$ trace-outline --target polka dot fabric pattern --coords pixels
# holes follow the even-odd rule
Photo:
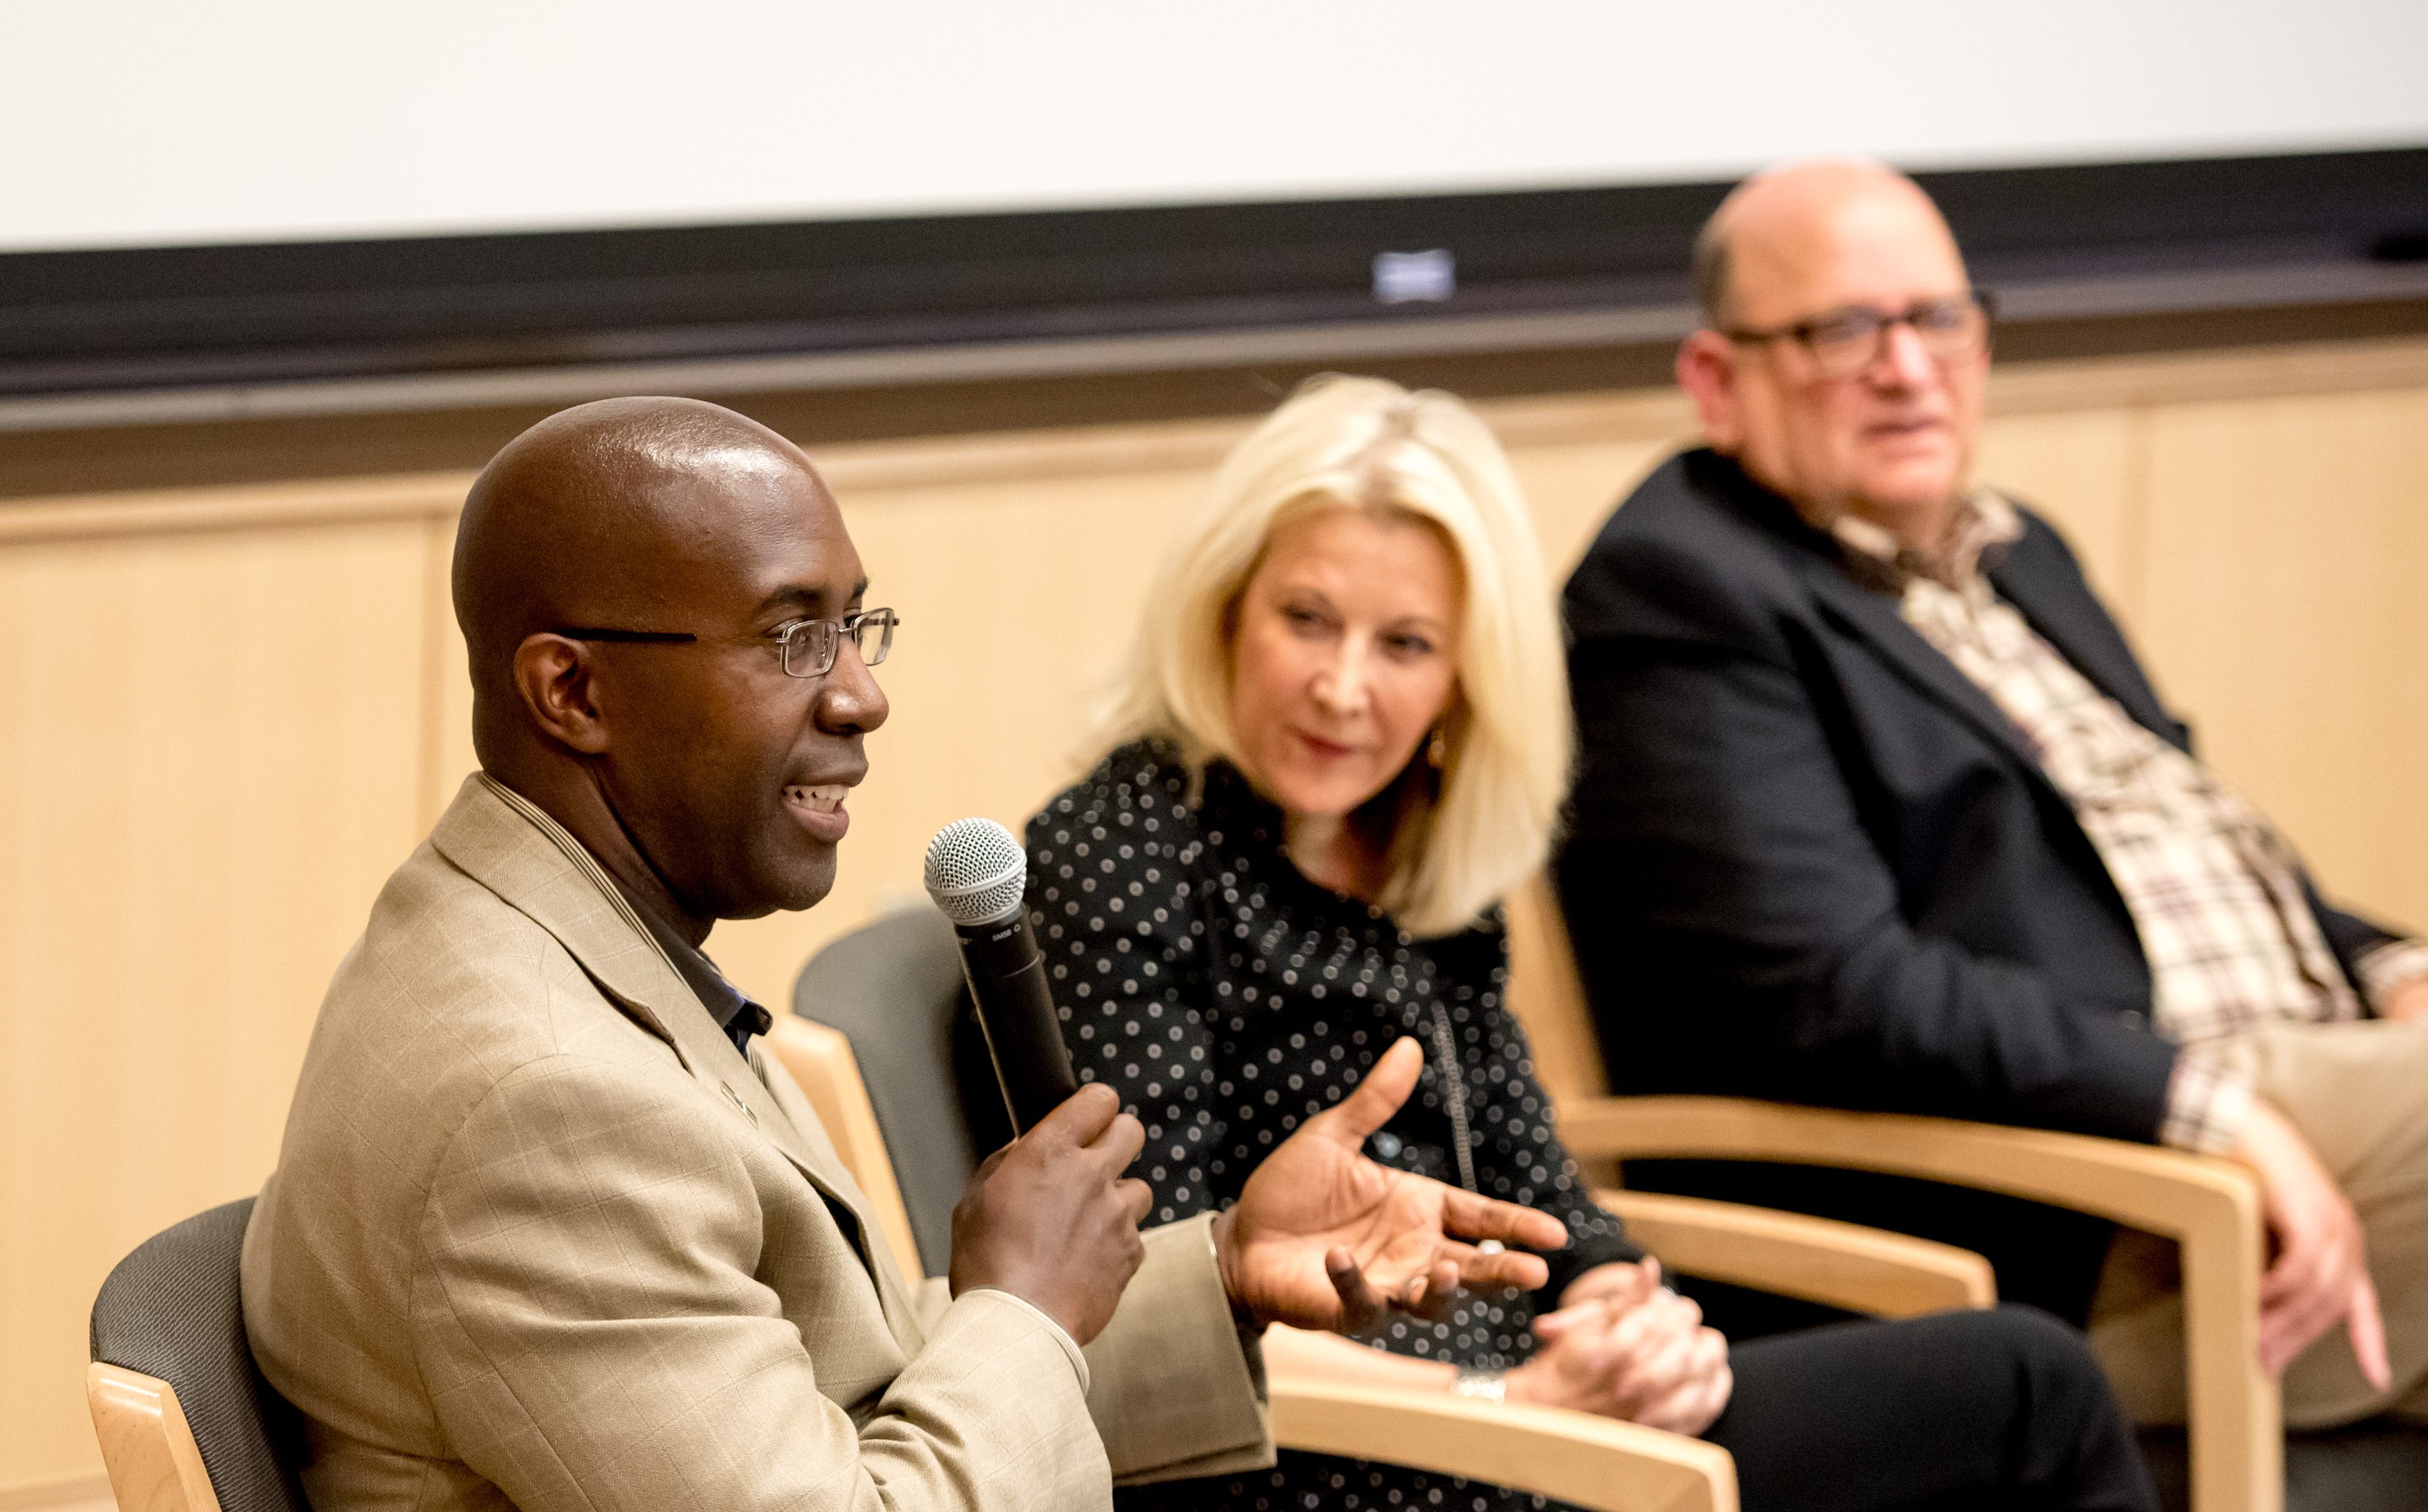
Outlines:
[[[1145,1128],[1146,1146],[1133,1172],[1153,1188],[1152,1225],[1229,1205],[1255,1166],[1305,1119],[1330,1106],[1403,1034],[1425,1044],[1429,1058],[1415,1095],[1366,1148],[1379,1162],[1459,1185],[1458,1133],[1439,1041],[1455,1049],[1470,1162],[1479,1191],[1560,1215],[1572,1234],[1542,1293],[1471,1295],[1439,1324],[1396,1319],[1364,1340],[1396,1354],[1481,1367],[1514,1366],[1533,1352],[1531,1319],[1585,1268],[1642,1254],[1590,1197],[1550,1126],[1550,1100],[1535,1082],[1523,1034],[1502,1002],[1507,951],[1499,917],[1453,937],[1414,939],[1378,910],[1307,882],[1281,851],[1281,815],[1225,763],[1212,764],[1192,805],[1188,772],[1168,746],[1143,741],[1116,750],[1088,779],[1056,799],[1028,824],[1029,904],[1077,1075],[1111,1085]],[[1400,1508],[1485,1512],[1547,1504],[1537,1498],[1393,1467],[1286,1453],[1271,1473],[1124,1489],[1120,1500],[1129,1508]]]

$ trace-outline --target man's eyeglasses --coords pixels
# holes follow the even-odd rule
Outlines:
[[[686,632],[595,627],[564,627],[553,632],[572,639],[639,643],[744,642],[771,643],[779,650],[783,673],[792,677],[812,678],[823,675],[832,669],[844,641],[848,636],[864,665],[873,667],[886,660],[899,617],[888,607],[856,611],[838,620],[812,619],[794,621],[759,636],[706,636]]]
[[[1943,366],[1976,360],[1988,350],[1995,301],[1986,290],[1972,290],[1960,295],[1915,301],[1901,312],[1888,312],[1866,306],[1849,306],[1767,330],[1728,329],[1720,333],[1734,343],[1765,343],[1788,339],[1803,349],[1823,379],[1846,378],[1869,366],[1886,353],[1890,331],[1901,324],[1911,328],[1928,354]]]

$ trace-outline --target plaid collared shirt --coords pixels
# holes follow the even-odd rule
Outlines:
[[[1899,594],[1901,617],[1991,698],[2037,752],[2042,771],[2068,802],[2128,907],[2151,968],[2155,1030],[2186,1049],[2171,1084],[2161,1141],[2178,1147],[2223,1152],[2236,1144],[2247,1115],[2252,1091],[2198,1052],[2197,1048],[2273,1020],[2329,1022],[2361,1017],[2362,1005],[2306,901],[2297,857],[2262,814],[2207,768],[2131,718],[1998,597],[1982,570],[1986,559],[2021,536],[2020,517],[2008,500],[1983,490],[1960,503],[1945,552],[1930,561],[1868,522],[1844,514],[1828,527],[1846,551],[1849,568],[1870,585]],[[2401,940],[2362,961],[2359,975],[2373,998],[2428,968],[2428,946]]]

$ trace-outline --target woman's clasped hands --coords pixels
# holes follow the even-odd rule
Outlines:
[[[1726,1340],[1715,1330],[1702,1325],[1699,1307],[1662,1284],[1658,1260],[1649,1259],[1639,1263],[1601,1265],[1581,1276],[1564,1292],[1560,1309],[1537,1316],[1532,1325],[1541,1349],[1506,1376],[1506,1401],[1587,1411],[1677,1433],[1698,1436],[1714,1422],[1727,1404],[1733,1385]]]

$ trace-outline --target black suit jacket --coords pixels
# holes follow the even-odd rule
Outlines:
[[[2175,1050],[2151,1031],[2151,978],[2131,918],[2093,848],[2020,733],[1985,694],[1901,620],[1895,598],[1858,585],[1834,542],[1721,455],[1695,449],[1666,463],[1616,512],[1569,581],[1565,596],[1582,761],[1558,882],[1618,1091],[1720,1093],[1833,1106],[1924,1113],[2148,1141],[2157,1136]],[[2024,534],[1990,570],[1993,585],[2041,634],[2135,719],[2178,747],[2190,747],[2057,532],[2026,510]],[[2321,927],[2345,964],[2390,935],[2368,922],[2320,907]]]

